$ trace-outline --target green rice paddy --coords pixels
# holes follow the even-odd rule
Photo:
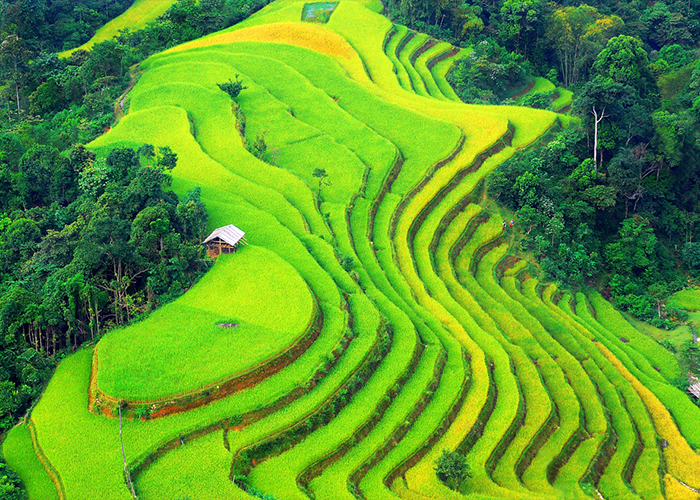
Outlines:
[[[169,145],[179,156],[172,174],[174,190],[180,195],[199,185],[209,213],[209,229],[232,223],[244,230],[249,244],[220,259],[195,287],[140,322],[108,333],[99,342],[64,359],[27,421],[11,430],[3,445],[3,454],[25,483],[31,499],[129,499],[119,442],[118,401],[124,404],[123,436],[126,462],[141,500],[275,498],[279,500],[426,499],[686,499],[700,488],[700,409],[670,382],[682,375],[674,357],[650,337],[656,334],[626,319],[598,294],[575,294],[535,280],[526,261],[516,258],[483,186],[491,172],[516,152],[568,122],[562,115],[520,107],[483,107],[461,104],[445,79],[449,66],[466,52],[389,22],[376,0],[318,4],[278,0],[239,25],[151,57],[140,66],[142,76],[132,90],[129,111],[112,130],[89,145],[101,156],[112,146]],[[470,462],[473,474],[456,492],[435,477],[434,462],[444,449],[460,451]],[[247,87],[236,100],[246,127],[242,138],[230,99],[215,85],[238,74]],[[269,152],[259,160],[244,147],[264,135]],[[674,295],[677,306],[697,311],[695,292]],[[560,89],[552,109],[567,107],[572,95]],[[148,19],[132,9],[114,23]],[[555,90],[550,82],[539,78],[531,93]],[[315,169],[324,169],[329,176],[320,184]]]
[[[676,307],[690,311],[697,312],[695,311],[700,311],[700,290],[694,289],[684,290],[675,293],[671,298],[671,303]]]
[[[221,256],[217,261],[215,271],[209,273],[180,300],[161,308],[145,320],[130,327],[112,331],[100,342],[97,351],[98,372],[97,384],[101,392],[117,399],[146,402],[170,397],[210,385],[245,372],[282,352],[296,341],[311,325],[315,311],[314,300],[308,287],[294,269],[277,255],[261,247],[246,246],[235,254]],[[150,348],[146,351],[142,350],[145,342]],[[237,325],[224,327],[220,324]]]

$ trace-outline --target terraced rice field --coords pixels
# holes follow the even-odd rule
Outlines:
[[[249,244],[236,254],[223,256],[195,288],[142,323],[108,333],[97,345],[65,358],[27,422],[13,429],[4,445],[4,456],[27,484],[31,499],[130,499],[119,442],[119,403],[124,415],[122,434],[128,470],[139,499],[240,499],[264,496],[280,500],[421,499],[696,499],[700,488],[700,409],[668,382],[681,372],[672,356],[629,323],[597,294],[573,294],[534,279],[528,263],[513,256],[500,219],[487,204],[488,174],[515,153],[568,123],[554,113],[517,107],[479,107],[460,104],[444,77],[459,50],[387,21],[377,3],[342,0],[324,24],[301,23],[304,3],[278,0],[239,26],[158,54],[142,64],[142,76],[130,94],[129,112],[110,132],[89,146],[100,154],[111,146],[170,145],[179,157],[172,184],[178,194],[200,185],[212,228],[233,223],[245,231]],[[437,479],[433,464],[444,449],[465,453],[473,474],[456,493]],[[264,133],[271,153],[268,164],[250,155],[243,144]],[[247,87],[234,103],[215,85],[239,74]],[[245,116],[245,139],[239,135],[233,105]],[[324,167],[330,182],[320,186],[312,172]],[[229,330],[217,324],[238,323]]]
[[[176,0],[136,0],[123,14],[112,20],[97,30],[95,34],[89,41],[77,48],[65,51],[59,54],[62,57],[67,57],[77,50],[89,50],[95,44],[109,40],[120,34],[120,31],[127,30],[134,31],[144,28],[148,22],[152,21],[166,12],[169,7],[174,4]]]

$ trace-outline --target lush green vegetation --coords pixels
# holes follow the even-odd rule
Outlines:
[[[96,382],[102,392],[113,397],[141,401],[159,399],[200,388],[247,371],[289,348],[313,322],[315,310],[313,298],[306,285],[293,268],[271,252],[253,247],[245,247],[233,257],[222,256],[216,266],[225,268],[208,274],[180,300],[167,305],[136,325],[111,332],[100,343],[97,360],[100,368]],[[171,359],[182,359],[175,368]],[[223,327],[219,324],[235,324],[235,327]],[[236,359],[235,368],[231,368],[231,359]]]
[[[700,409],[685,391],[700,368],[693,291],[676,292],[696,277],[693,190],[695,118],[694,14],[675,5],[559,6],[533,0],[467,4],[388,2],[392,23],[376,0],[309,4],[292,0],[253,3],[180,0],[174,3],[139,1],[73,54],[43,56],[18,27],[4,35],[5,107],[0,113],[0,181],[7,195],[0,202],[0,320],[3,329],[0,380],[3,456],[16,476],[0,467],[0,498],[213,499],[493,499],[685,499],[700,487]],[[232,223],[244,230],[248,244],[210,264],[200,243],[209,230]],[[663,329],[688,321],[676,334]],[[667,222],[684,219],[683,232]]]

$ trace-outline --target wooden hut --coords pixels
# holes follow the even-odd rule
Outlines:
[[[223,253],[227,254],[234,253],[238,245],[247,244],[244,232],[232,224],[215,229],[203,242],[207,247],[207,253],[211,258],[215,258]]]
[[[695,397],[700,399],[700,382],[697,382],[689,387],[688,391]]]

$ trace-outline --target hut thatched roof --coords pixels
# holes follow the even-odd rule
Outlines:
[[[688,389],[691,394],[693,394],[696,398],[700,398],[700,383],[696,383],[692,385]]]
[[[235,226],[233,224],[221,227],[214,230],[203,242],[203,245],[217,238],[232,246],[240,242],[245,244],[246,242],[244,237],[245,233]]]

